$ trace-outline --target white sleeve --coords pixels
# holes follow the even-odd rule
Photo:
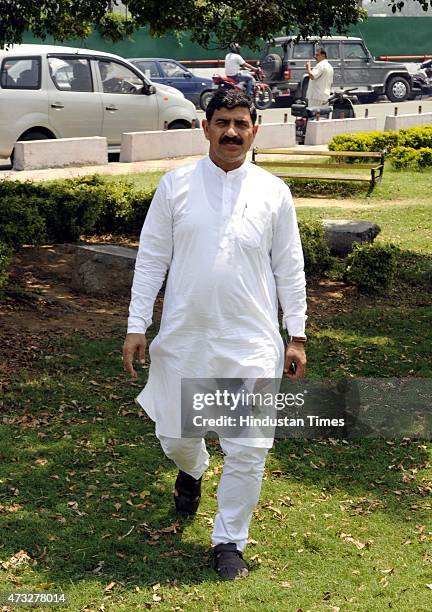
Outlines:
[[[236,53],[236,58],[238,63],[239,69],[245,64],[245,60],[243,59],[241,55],[237,54]]]
[[[283,325],[291,336],[305,336],[306,310],[306,284],[304,270],[304,261],[294,204],[288,187],[282,189],[282,202],[276,217],[273,232],[273,240],[271,254],[271,263],[276,285],[278,298],[283,312]]]
[[[139,247],[135,265],[135,269],[131,293],[131,299],[129,308],[128,333],[144,333],[152,322],[153,309],[155,300],[164,280],[167,271],[171,263],[173,246],[172,213],[170,206],[168,178],[163,177],[160,182],[152,201],[141,232]]]
[[[319,78],[323,74],[324,70],[324,62],[319,62],[311,71],[313,75],[315,80]]]

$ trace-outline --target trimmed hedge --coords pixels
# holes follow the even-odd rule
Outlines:
[[[359,289],[367,293],[381,292],[392,287],[396,273],[398,248],[391,244],[387,245],[371,244],[356,244],[346,260],[345,280],[357,285]]]
[[[56,243],[77,241],[82,234],[92,235],[107,234],[139,234],[152,199],[155,190],[143,191],[134,190],[132,184],[126,181],[106,181],[101,176],[93,176],[42,183],[6,181],[0,183],[0,239],[5,246],[16,251],[24,244],[40,244],[47,241]],[[322,224],[300,222],[299,225],[305,260],[305,270],[308,275],[319,275],[330,268],[332,260]]]
[[[389,132],[380,131],[352,134],[342,134],[335,136],[329,144],[329,149],[336,151],[381,151],[385,149],[389,154],[389,158],[393,166],[398,169],[406,168],[421,169],[432,166],[432,126],[425,126],[402,129],[398,132],[387,131]],[[357,158],[348,158],[354,162]]]
[[[3,287],[8,277],[7,269],[11,261],[12,257],[12,253],[11,248],[1,242],[0,243],[0,289]]]
[[[303,251],[306,275],[311,276],[317,276],[328,270],[331,266],[333,259],[331,256],[329,245],[325,237],[324,227],[321,222],[309,222],[299,221],[299,228]]]
[[[39,244],[44,241],[61,243],[77,241],[82,234],[101,233],[139,233],[149,207],[154,191],[135,191],[130,183],[125,181],[107,182],[97,175],[44,183],[6,181],[0,182],[0,239],[15,250],[19,249],[23,244]]]

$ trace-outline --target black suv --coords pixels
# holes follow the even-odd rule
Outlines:
[[[411,77],[406,67],[402,64],[375,60],[360,37],[340,37],[314,38],[296,41],[295,37],[278,37],[266,45],[261,62],[261,66],[265,75],[265,81],[270,85],[274,98],[283,97],[293,100],[304,99],[308,80],[305,66],[306,62],[314,60],[315,47],[320,46],[326,50],[327,58],[334,68],[334,77],[333,88],[347,89],[357,88],[356,94],[360,102],[370,103],[376,100],[380,94],[385,94],[391,102],[402,102],[409,98],[411,91]]]

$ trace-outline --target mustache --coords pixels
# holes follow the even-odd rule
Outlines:
[[[220,139],[219,144],[233,144],[242,145],[243,143],[243,139],[238,136],[230,138],[231,137],[224,136]]]

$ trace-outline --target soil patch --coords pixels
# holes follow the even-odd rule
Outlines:
[[[9,286],[4,299],[0,303],[0,387],[21,369],[30,367],[33,360],[46,353],[57,339],[77,333],[89,338],[111,337],[113,330],[126,330],[128,299],[113,295],[95,297],[75,292],[69,287],[74,261],[74,247],[67,245],[53,245],[41,247],[25,247],[17,254],[12,265]],[[317,322],[341,312],[352,312],[355,308],[370,307],[413,307],[417,300],[415,296],[402,293],[388,297],[371,297],[359,295],[355,288],[338,281],[322,279],[308,281],[308,310],[309,322]],[[162,310],[163,297],[160,293],[155,306],[154,321],[159,322]],[[124,246],[137,246],[137,242],[128,238],[116,238],[115,242]],[[98,237],[97,242],[114,242],[111,236]]]

